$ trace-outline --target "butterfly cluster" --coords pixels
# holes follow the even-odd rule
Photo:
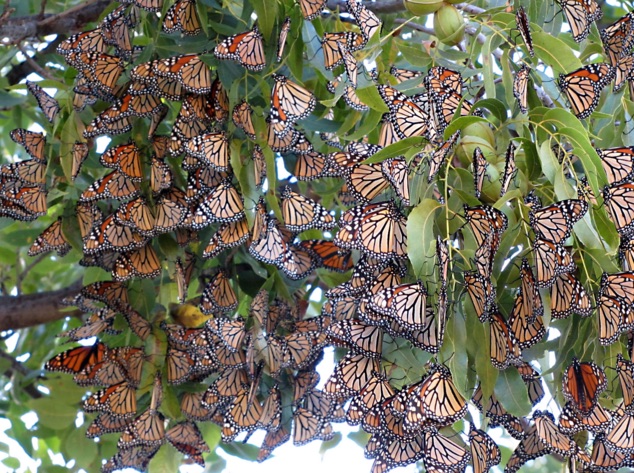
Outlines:
[[[510,413],[489,383],[475,377],[467,387],[456,370],[450,343],[465,324],[488,339],[484,364],[519,378],[533,407],[547,396],[534,351],[556,320],[597,315],[600,345],[611,345],[633,330],[634,286],[634,151],[628,147],[596,149],[609,183],[602,192],[607,210],[621,238],[620,253],[623,272],[603,274],[594,306],[575,247],[577,229],[597,210],[586,195],[561,200],[527,191],[515,177],[525,170],[525,138],[502,143],[503,162],[482,143],[471,147],[452,124],[458,119],[486,122],[489,111],[469,87],[469,76],[454,62],[431,63],[425,71],[393,66],[382,72],[367,70],[361,57],[378,39],[383,24],[370,8],[356,0],[346,1],[348,28],[321,35],[324,73],[333,75],[323,91],[284,63],[286,44],[297,40],[296,14],[278,20],[274,58],[257,21],[216,42],[213,50],[170,56],[133,45],[138,25],[161,21],[162,34],[198,37],[205,29],[196,0],[179,0],[164,9],[162,0],[127,0],[106,15],[97,28],[63,39],[57,50],[76,74],[71,105],[78,114],[91,105],[98,109],[69,150],[67,182],[78,190],[72,214],[58,217],[33,243],[28,254],[82,252],[81,265],[98,267],[110,274],[110,279],[88,284],[66,302],[89,314],[83,324],[59,334],[72,343],[98,336],[96,343],[67,349],[47,361],[46,370],[71,374],[76,383],[94,390],[82,403],[83,411],[95,415],[87,429],[88,438],[118,433],[117,453],[102,465],[104,473],[130,467],[144,472],[162,445],[170,444],[192,462],[203,465],[209,448],[203,437],[209,423],[217,424],[223,443],[249,439],[257,430],[265,432],[258,459],[265,461],[280,444],[333,440],[335,422],[359,425],[369,435],[364,453],[378,473],[422,460],[427,471],[487,471],[502,461],[498,445],[467,412],[471,402],[491,426],[500,426],[519,443],[505,466],[509,473],[541,455],[554,454],[593,472],[633,465],[634,441],[634,367],[620,354],[615,363],[624,402],[614,410],[600,404],[607,377],[598,363],[572,359],[560,378],[564,401],[559,418],[541,409],[524,418]],[[615,79],[616,90],[630,80],[632,33],[630,13],[601,32],[608,62],[588,65],[559,77],[558,83],[578,119],[590,118],[599,103],[602,89]],[[31,158],[0,167],[0,215],[28,222],[47,213],[47,135],[17,128],[11,136]],[[414,271],[416,232],[410,217],[423,198],[446,210],[442,225],[434,225],[435,272]],[[168,282],[163,273],[173,276],[180,301],[207,322],[192,327],[146,306],[141,279]],[[530,112],[531,60],[535,55],[528,12],[518,6],[514,17],[528,53],[512,83],[521,116]],[[339,113],[369,116],[379,109],[373,139],[355,139],[328,131],[313,134],[316,114],[327,124]],[[584,41],[602,11],[593,0],[561,0],[560,4],[575,41]],[[66,111],[37,84],[26,84],[49,121],[55,124]],[[238,69],[268,86],[264,101],[228,79]],[[337,347],[338,360],[332,374],[321,382],[316,370],[326,347]],[[460,152],[467,150],[469,196],[451,176]],[[317,20],[326,6],[325,0],[300,0],[298,13],[307,21]],[[386,157],[385,149],[406,139],[417,145],[415,153]],[[498,202],[486,188],[498,165],[502,165]],[[93,139],[107,134],[114,140],[95,160]],[[410,350],[418,363],[404,371],[397,350]],[[505,275],[520,252],[517,288]],[[293,177],[279,183],[275,167],[284,162]],[[323,303],[318,310],[308,302],[315,289],[323,290]],[[521,224],[526,234],[519,244],[508,242]],[[584,430],[592,434],[590,451],[577,435]],[[180,413],[164,405],[163,398],[177,398]],[[84,168],[98,160],[101,178]],[[65,237],[78,227],[80,243]],[[464,225],[450,224],[450,212]],[[332,199],[320,194],[330,187]]]

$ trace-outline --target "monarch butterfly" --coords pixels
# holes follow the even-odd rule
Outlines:
[[[77,341],[97,336],[101,333],[105,331],[112,334],[116,334],[120,333],[112,328],[113,327],[115,312],[113,312],[108,309],[104,309],[101,311],[93,314],[80,326],[73,329],[62,332],[57,336],[67,338],[73,341]]]
[[[330,336],[333,343],[349,347],[354,351],[368,357],[380,357],[382,352],[383,331],[379,327],[368,325],[364,323],[348,320],[341,320],[332,323],[326,330],[326,334]]]
[[[131,421],[131,419],[127,417],[121,417],[107,413],[102,413],[87,427],[86,436],[89,438],[101,437],[105,434],[117,432],[122,432],[128,425]]]
[[[390,200],[389,202],[378,203],[367,206],[359,222],[359,244],[364,252],[379,259],[398,258],[403,258],[406,254],[407,237],[406,232],[406,220],[404,216]]]
[[[565,93],[573,112],[580,120],[589,117],[597,106],[599,102],[601,90],[614,78],[615,72],[614,67],[604,63],[590,64],[568,74],[560,74],[558,81],[559,88]]]
[[[252,122],[252,113],[253,111],[251,106],[244,100],[235,106],[233,110],[232,117],[233,123],[245,133],[249,138],[254,140],[256,138],[255,129]]]
[[[629,453],[614,448],[609,444],[605,442],[605,433],[596,433],[591,454],[591,463],[604,471],[615,471],[623,466],[629,457]]]
[[[57,48],[57,53],[66,57],[75,52],[84,51],[91,51],[99,53],[105,53],[107,50],[107,45],[105,42],[104,37],[100,28],[96,28],[96,29],[85,31],[71,36],[60,43]]]
[[[257,72],[263,70],[266,64],[261,32],[255,24],[251,31],[234,35],[224,40],[214,48],[214,55],[219,59],[227,59],[235,61],[239,63],[249,71]]]
[[[357,202],[369,202],[385,190],[389,186],[389,182],[383,170],[383,165],[378,163],[368,164],[355,164],[348,162],[343,165],[349,166],[343,169],[343,173],[349,192]],[[345,153],[335,153],[341,155]]]
[[[81,51],[83,52],[72,53],[66,57],[67,62],[82,72],[88,83],[93,94],[106,98],[110,98],[116,95],[117,89],[117,82],[121,76],[125,68],[122,59],[108,54],[89,51]]]
[[[613,92],[617,92],[624,86],[627,79],[631,76],[631,72],[634,66],[634,56],[625,56],[619,60],[619,61],[615,66],[615,74],[614,81]]]
[[[602,12],[595,0],[558,0],[561,6],[567,21],[568,21],[573,37],[576,42],[581,42],[588,36],[592,22],[602,17]]]
[[[612,421],[611,414],[598,403],[588,416],[580,416],[568,401],[563,408],[559,420],[559,428],[565,435],[574,435],[584,430],[598,434],[604,432]]]
[[[162,30],[169,34],[179,31],[186,35],[197,35],[201,30],[201,26],[196,9],[196,4],[195,0],[179,0],[168,9],[163,22]]]
[[[333,216],[322,205],[295,192],[291,191],[290,187],[286,186],[281,194],[282,202],[282,213],[286,227],[293,232],[301,232],[313,228],[319,228],[325,230],[333,228],[336,223]]]
[[[424,328],[424,318],[427,296],[427,291],[420,281],[419,282],[410,284],[403,284],[383,289],[375,293],[371,298],[369,302],[370,308],[380,314],[388,316],[396,320],[397,323],[404,328],[410,330]]]
[[[131,8],[128,15],[125,14],[127,9],[125,5],[121,5],[106,16],[101,23],[101,31],[106,43],[115,47],[116,54],[126,60],[132,60],[133,54],[139,49],[132,46],[130,28],[134,28],[138,23],[138,12],[136,8]]]
[[[602,345],[609,345],[615,342],[623,331],[629,330],[634,327],[631,312],[631,302],[621,297],[609,297],[600,293],[597,303],[597,311],[599,327],[599,340]]]
[[[244,218],[244,207],[241,196],[232,184],[228,178],[220,184],[200,202],[194,214],[192,228],[196,230],[203,228],[211,223],[215,221],[222,222],[227,222],[238,221]]]
[[[424,430],[423,436],[424,454],[423,459],[426,469],[436,468],[442,471],[462,471],[469,460],[469,453],[463,448],[447,437],[441,435],[435,427]]]
[[[395,133],[402,139],[414,136],[427,136],[430,119],[427,107],[423,106],[417,102],[393,88],[385,85],[378,86],[379,93],[391,112],[387,116],[387,120],[391,122],[394,128]]]
[[[369,9],[356,0],[348,0],[347,5],[348,11],[354,15],[356,22],[360,29],[365,42],[366,42],[378,31],[380,31],[382,24],[381,20]]]
[[[634,228],[634,215],[630,210],[632,204],[634,204],[634,184],[626,181],[625,183],[608,187],[607,185],[603,190],[603,196],[611,219],[614,223],[619,234],[623,237],[628,237]]]
[[[460,94],[454,91],[449,91],[440,95],[434,99],[432,94],[431,113],[431,121],[434,127],[435,133],[442,133],[453,119],[454,115],[463,116],[468,116],[472,111],[472,104]],[[482,113],[478,110],[474,110],[474,115],[482,117]]]
[[[541,314],[536,312],[535,307],[528,301],[532,298],[526,295],[522,290],[516,297],[515,301],[508,323],[510,330],[522,350],[528,348],[541,340],[545,334],[545,330],[543,320]],[[541,305],[541,298],[539,300]]]
[[[275,431],[267,431],[257,457],[257,461],[261,462],[267,459],[271,454],[274,449],[287,442],[290,438],[290,433],[288,429],[285,425],[281,425],[279,429]]]
[[[203,393],[197,392],[185,392],[182,396],[180,404],[181,411],[182,411],[186,418],[190,420],[201,421],[209,420],[212,416],[212,412],[202,404],[202,399]]]
[[[286,17],[281,27],[278,42],[277,54],[276,58],[277,62],[281,62],[285,47],[288,36],[290,32],[291,26],[291,17]]]
[[[129,143],[109,149],[100,156],[100,163],[105,167],[111,168],[119,171],[133,181],[140,181],[144,175],[141,165],[139,150],[134,143]]]
[[[379,373],[374,373],[372,377],[368,382],[361,390],[358,394],[354,395],[346,413],[346,421],[351,425],[358,425],[367,412],[375,406],[394,396],[396,393],[394,389],[388,381],[386,375]]]
[[[104,412],[123,417],[130,417],[136,413],[136,390],[125,381],[96,392],[86,399],[83,404],[83,409],[87,412]]]
[[[339,41],[337,44],[342,58],[348,81],[352,86],[355,90],[357,86],[358,66],[356,59],[352,53],[347,49],[345,43]]]
[[[485,277],[480,273],[476,271],[466,271],[464,274],[464,282],[474,307],[476,315],[480,321],[484,323],[493,309],[495,304],[495,289],[492,285],[490,279]]]
[[[331,70],[342,63],[344,59],[341,53],[340,44],[344,45],[346,50],[350,52],[356,51],[364,47],[366,40],[360,35],[349,31],[347,32],[325,33],[321,42],[324,58],[324,65],[327,70]]]
[[[153,69],[155,74],[171,81],[177,81],[185,90],[194,94],[207,94],[213,91],[213,83],[209,67],[195,54],[186,54],[188,55],[175,56],[160,60],[155,64]]]
[[[325,240],[304,240],[298,244],[309,252],[318,267],[323,267],[330,270],[340,272],[345,272],[351,269],[353,265],[351,252],[348,250],[343,250],[336,246],[333,242]]]
[[[59,256],[61,257],[67,254],[71,248],[62,231],[62,220],[61,217],[48,227],[35,239],[28,252],[28,256],[33,256],[51,251],[56,251]]]
[[[90,300],[102,302],[112,309],[115,310],[127,306],[129,303],[129,299],[127,289],[125,285],[119,282],[113,281],[100,281],[83,287],[80,292],[80,296]]]
[[[161,273],[161,265],[157,255],[150,242],[141,248],[128,253],[121,254],[115,263],[112,272],[113,277],[116,281],[123,282],[133,277],[140,278],[155,278]]]
[[[23,146],[29,155],[36,160],[43,162],[45,161],[44,151],[44,147],[46,143],[46,139],[43,133],[35,132],[20,128],[18,128],[10,131],[10,136],[13,141]]]
[[[517,167],[515,161],[515,152],[516,148],[512,141],[510,141],[506,151],[505,158],[505,164],[503,174],[501,180],[501,184],[500,197],[503,197],[506,192],[507,192],[511,182],[515,177],[517,173]]]
[[[228,170],[229,164],[228,140],[224,132],[208,133],[193,137],[187,144],[186,152],[200,159],[207,165],[212,167],[218,171],[223,172]]]
[[[479,384],[472,397],[472,401],[476,406],[480,412],[484,413],[486,417],[490,420],[490,425],[493,427],[501,425],[505,428],[512,437],[518,440],[526,438],[527,434],[520,419],[508,413],[498,401],[493,393],[487,401],[485,406],[482,401],[483,397],[481,386]]]
[[[628,411],[634,400],[634,363],[627,360],[619,353],[617,356],[617,372],[621,387],[623,398],[623,408]]]
[[[111,215],[98,225],[94,226],[86,241],[85,239],[83,249],[85,254],[90,255],[110,250],[115,251],[130,251],[142,247],[146,241],[139,233],[126,226],[118,224],[115,220],[114,215]]]
[[[36,99],[40,108],[49,122],[52,124],[60,110],[59,103],[54,98],[49,95],[36,83],[26,80],[26,86],[29,91]]]
[[[238,303],[236,295],[230,283],[230,280],[224,271],[219,271],[209,284],[205,288],[201,297],[200,308],[204,314],[209,314],[222,312],[223,313],[230,312],[236,309]]]
[[[163,0],[124,0],[119,3],[126,4],[132,4],[138,7],[151,12],[160,12],[162,8],[163,4]]]
[[[451,373],[444,365],[431,365],[427,377],[406,391],[408,394],[406,404],[405,429],[411,431],[416,430],[429,419],[439,426],[452,424],[463,417],[467,409],[467,403],[453,383]]]
[[[72,148],[71,156],[72,160],[71,177],[74,181],[79,174],[82,164],[88,156],[89,150],[87,143],[75,142]]]
[[[602,166],[607,176],[609,185],[616,185],[624,183],[634,178],[634,147],[616,147],[618,148],[596,149],[601,161]]]
[[[554,418],[550,412],[546,411],[536,411],[533,415],[538,439],[548,451],[554,453],[567,457],[572,456],[575,452],[577,446],[572,439],[561,432],[555,423]]]
[[[368,382],[372,377],[374,372],[379,371],[378,363],[376,359],[357,354],[348,353],[343,359],[339,361],[332,374],[326,383],[323,389],[324,393],[328,396],[335,399],[344,399],[360,392],[362,388],[366,386]]]
[[[132,129],[132,124],[129,116],[119,116],[116,109],[110,109],[105,111],[114,116],[112,121],[106,121],[101,114],[96,117],[88,124],[83,132],[83,138],[89,138],[96,137],[96,136],[109,134],[113,135],[127,133]]]
[[[238,246],[247,241],[250,236],[249,230],[246,218],[233,222],[223,223],[212,237],[205,249],[202,256],[205,259],[214,257],[221,252],[226,249]]]
[[[538,438],[536,424],[531,424],[526,431],[524,438],[520,442],[507,462],[505,472],[514,473],[520,469],[522,465],[529,461],[549,453],[548,449]]]
[[[319,16],[326,5],[326,0],[300,0],[298,2],[305,20],[311,21]]]
[[[44,368],[49,371],[58,371],[68,373],[76,374],[91,366],[104,360],[108,349],[107,346],[100,342],[98,342],[93,345],[76,347],[62,352],[46,362]]]
[[[233,320],[221,318],[214,318],[216,319],[211,319],[206,322],[206,328],[218,337],[221,342],[226,345],[229,350],[234,352],[240,350],[247,334],[244,320],[240,318]],[[224,284],[228,284],[228,280],[225,275],[223,278],[223,282],[218,284],[216,287],[220,287]],[[218,293],[218,294],[221,298],[222,294]],[[230,287],[227,291],[232,290]]]
[[[527,386],[528,396],[531,403],[534,406],[542,400],[545,394],[545,392],[541,380],[541,374],[536,370],[527,362],[522,362],[516,366],[517,370],[526,386]]]
[[[605,442],[615,450],[622,452],[630,452],[634,447],[634,412],[626,409],[624,415],[614,424],[610,430],[606,432]]]
[[[131,468],[141,471],[146,471],[150,461],[158,451],[159,447],[142,447],[137,446],[129,449],[120,450],[104,464],[102,465],[101,470],[104,473],[112,473],[112,472],[124,469]]]
[[[265,218],[261,224],[259,224],[256,216],[256,225],[261,225],[261,228],[254,227],[252,234],[253,239],[248,251],[256,259],[267,264],[281,264],[283,257],[285,256],[288,245],[285,235],[280,227],[278,222],[273,218]]]
[[[296,446],[304,445],[316,439],[327,441],[331,439],[334,435],[331,424],[320,416],[304,408],[295,408],[293,415],[293,444]]]
[[[573,225],[581,219],[587,211],[588,205],[587,201],[576,199],[570,199],[557,202],[551,205],[537,209],[531,208],[530,213],[530,224],[538,238],[548,240],[556,244],[560,244],[570,236]]]
[[[633,24],[634,15],[629,13],[601,31],[600,35],[603,42],[605,51],[611,65],[616,66],[624,56],[626,56],[634,44],[634,35]]]
[[[230,405],[224,416],[223,423],[223,427],[221,433],[223,441],[227,442],[231,441],[241,432],[251,432],[257,429],[258,422],[262,415],[262,407],[257,399],[253,390],[253,385],[242,384],[242,387]]]
[[[594,362],[580,362],[574,357],[572,362],[565,371],[562,379],[563,391],[564,396],[581,415],[587,416],[597,404],[599,395],[607,386],[607,380],[603,371]]]
[[[594,311],[588,295],[584,288],[577,278],[573,274],[567,273],[558,276],[554,284],[551,289],[551,314],[554,319],[566,318],[574,312],[584,317],[589,315]]]
[[[166,439],[180,452],[188,457],[192,461],[204,467],[204,460],[202,456],[202,452],[209,452],[210,450],[203,438],[201,433],[196,424],[190,421],[185,421],[175,425],[165,432]]]
[[[517,102],[520,109],[521,113],[527,113],[528,86],[528,82],[530,74],[530,69],[525,64],[515,73],[513,83],[513,94]]]
[[[316,104],[316,98],[311,92],[291,81],[282,75],[274,74],[274,79],[275,83],[271,95],[271,114],[273,122],[277,120],[292,123],[308,116],[313,110]]]
[[[570,254],[562,245],[556,244],[548,240],[537,238],[533,245],[534,260],[536,271],[536,287],[543,288],[551,287],[555,282],[557,277],[562,274],[571,272],[575,270],[576,265]]]
[[[409,167],[404,158],[389,158],[381,163],[381,169],[384,175],[400,198],[404,205],[409,206],[410,204],[409,175]]]
[[[140,446],[151,448],[158,447],[165,442],[165,417],[155,409],[151,408],[144,412],[130,423],[122,434],[117,444],[118,448],[122,450]]]
[[[488,472],[490,468],[500,463],[501,459],[500,449],[490,436],[482,430],[478,429],[471,423],[470,425],[469,440],[471,455],[473,461],[474,473],[483,473]]]
[[[351,85],[345,85],[343,94],[344,102],[350,107],[355,110],[360,111],[366,111],[370,108],[364,103],[363,103],[356,93],[355,87]],[[342,81],[342,76],[339,76],[332,81],[328,81],[326,87],[329,92],[335,94],[338,86]]]
[[[425,85],[435,99],[436,99],[442,95],[453,92],[460,94],[462,93],[462,77],[460,73],[441,66],[435,66],[430,68],[425,79]]]
[[[518,344],[510,330],[508,323],[497,309],[498,308],[494,308],[489,315],[490,339],[490,356],[492,365],[496,368],[502,370],[506,369],[510,365],[516,365],[521,362],[521,351]]]
[[[456,131],[447,141],[444,142],[434,151],[429,159],[429,168],[428,183],[431,183],[434,178],[438,173],[445,162],[448,155],[460,136],[460,131]]]
[[[530,24],[525,10],[523,6],[519,6],[517,9],[515,18],[516,22],[516,26],[520,33],[528,50],[530,56],[534,58],[534,52],[530,29]]]
[[[488,167],[488,163],[485,158],[480,148],[476,147],[474,151],[473,158],[473,171],[474,177],[475,195],[479,200],[482,190],[482,188],[486,174],[486,168]]]
[[[493,257],[498,250],[501,240],[501,236],[506,230],[508,226],[508,219],[503,212],[486,204],[473,207],[464,206],[465,218],[473,233],[478,246],[486,245],[490,241],[490,252]]]

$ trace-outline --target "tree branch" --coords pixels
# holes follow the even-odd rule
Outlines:
[[[70,33],[81,31],[86,24],[97,20],[104,10],[111,2],[111,0],[91,0],[83,4],[58,14],[34,15],[10,18],[4,24],[0,25],[0,38],[6,39],[5,41],[9,43],[14,44],[25,38],[38,37],[53,34],[62,34],[66,35]]]
[[[71,312],[63,312],[60,310],[64,307],[61,302],[64,297],[77,295],[82,286],[81,281],[77,281],[68,287],[60,290],[14,297],[12,296],[6,296],[0,297],[0,331],[12,330],[29,327],[58,320],[62,318],[79,314],[79,311]]]

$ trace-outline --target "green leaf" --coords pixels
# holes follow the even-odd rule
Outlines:
[[[408,245],[408,256],[412,264],[416,277],[420,278],[432,272],[434,265],[435,246],[434,227],[434,222],[436,210],[441,207],[440,203],[433,199],[423,199],[419,205],[414,208],[408,217],[407,223]]]
[[[45,426],[57,430],[61,430],[73,424],[77,416],[77,406],[60,403],[58,399],[54,399],[50,397],[43,397],[38,399],[33,399],[28,402],[28,406],[34,410],[38,417],[40,423]],[[69,398],[72,401],[76,400]]]
[[[409,137],[387,146],[362,162],[367,164],[381,162],[389,158],[400,156],[414,149],[422,149],[427,140],[422,137]]]
[[[533,31],[532,36],[534,49],[536,56],[544,62],[552,67],[556,73],[568,73],[582,67],[581,61],[565,43],[553,35],[538,31]]]
[[[277,0],[273,0],[269,1],[256,1],[251,3],[257,15],[258,26],[264,38],[271,38],[277,15],[279,6]]]
[[[21,465],[20,461],[18,458],[9,456],[9,457],[3,459],[2,462],[5,465],[9,468],[15,470],[19,469]]]
[[[517,370],[513,368],[508,369],[500,372],[495,387],[496,398],[508,412],[518,417],[527,415],[531,411],[532,406],[528,397],[527,389],[522,379]]]
[[[64,444],[66,451],[69,456],[77,461],[79,465],[87,465],[95,461],[97,454],[97,444],[86,438],[85,433],[83,428],[79,429],[73,428],[65,439]]]
[[[360,100],[374,110],[384,113],[388,112],[389,110],[387,106],[381,97],[375,85],[371,86],[357,89],[356,92]]]

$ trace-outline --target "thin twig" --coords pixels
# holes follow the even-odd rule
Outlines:
[[[55,80],[54,76],[51,74],[30,57],[24,49],[21,44],[17,44],[16,46],[23,55],[25,57],[25,61],[30,65],[34,72],[44,78],[48,79]]]
[[[2,350],[0,350],[0,358],[2,358],[10,361],[11,363],[12,370],[20,373],[21,374],[26,376],[30,373],[29,369],[25,367],[22,363],[17,360],[16,358]]]
[[[26,277],[32,268],[45,259],[49,255],[47,253],[43,253],[34,258],[18,275],[16,279],[16,283],[15,285],[18,296],[22,294],[21,285],[23,281]]]

